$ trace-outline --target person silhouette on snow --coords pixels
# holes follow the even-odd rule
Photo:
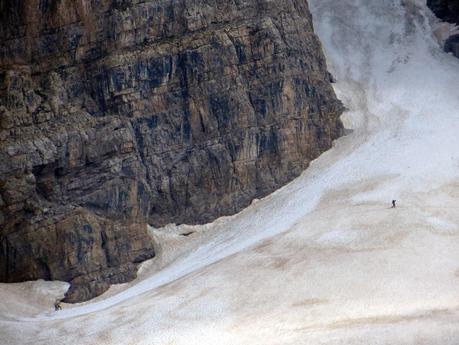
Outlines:
[[[392,208],[396,208],[396,200],[392,200]]]
[[[61,305],[61,301],[57,300],[58,301],[55,301],[54,305],[55,311],[61,310],[62,309]]]

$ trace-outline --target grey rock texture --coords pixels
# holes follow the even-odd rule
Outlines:
[[[320,43],[314,32],[306,0],[154,0],[150,1],[130,0],[0,0],[0,281],[13,282],[39,278],[69,281],[72,285],[66,301],[82,301],[100,294],[112,283],[133,279],[137,263],[154,256],[154,249],[146,230],[146,223],[159,226],[169,223],[201,223],[238,212],[256,198],[265,196],[296,177],[343,133],[339,117],[343,109],[332,89]]]

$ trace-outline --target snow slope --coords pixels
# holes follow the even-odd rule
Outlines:
[[[434,38],[433,28],[438,26],[422,0],[309,0],[317,32],[322,40],[330,68],[337,79],[336,91],[349,110],[342,118],[352,133],[338,141],[333,149],[320,157],[301,177],[263,200],[258,201],[236,216],[223,218],[204,226],[168,227],[151,231],[158,244],[158,258],[144,265],[138,280],[112,289],[95,301],[75,306],[66,305],[59,313],[52,312],[52,300],[65,292],[65,284],[40,282],[14,285],[0,285],[0,298],[7,302],[0,304],[0,344],[245,344],[459,344],[459,135],[459,60],[443,53]],[[390,200],[398,199],[398,207],[390,210]],[[186,238],[179,233],[195,232]]]

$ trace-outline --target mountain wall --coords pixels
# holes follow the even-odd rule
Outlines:
[[[459,0],[427,0],[427,4],[432,11],[436,14],[436,16],[445,21],[453,23],[459,23]]]
[[[332,89],[320,43],[314,32],[306,0],[272,1],[268,0],[0,0],[0,282],[14,282],[41,278],[67,281],[72,284],[65,300],[71,302],[82,301],[103,293],[110,284],[133,280],[138,263],[155,255],[152,242],[147,233],[146,224],[160,226],[170,223],[204,223],[224,215],[234,214],[250,204],[253,199],[265,196],[296,177],[343,133],[339,117],[343,109]]]
[[[459,24],[459,0],[427,0],[427,4],[437,17],[444,21],[451,23]],[[454,34],[447,39],[444,44],[444,50],[449,53],[453,53],[457,57],[459,58],[459,34]]]

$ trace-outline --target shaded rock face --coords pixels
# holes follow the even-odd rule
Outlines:
[[[427,4],[432,11],[434,12],[437,17],[445,21],[453,23],[459,23],[459,0],[427,0]]]
[[[452,23],[459,24],[459,0],[428,0],[427,4],[431,10],[435,13],[436,16],[444,21]],[[444,44],[444,48],[445,52],[452,53],[459,58],[459,35],[453,35],[447,39]]]
[[[158,227],[169,223],[201,223],[238,212],[255,198],[263,197],[296,177],[343,133],[339,117],[343,108],[333,92],[320,44],[314,33],[306,0],[207,0],[96,0],[0,0],[0,281],[13,282],[39,278],[69,281],[73,284],[66,301],[82,301],[100,294],[111,284],[133,279],[137,263],[154,256],[154,249],[146,229],[147,222]]]
[[[457,57],[459,58],[459,35],[453,35],[447,39],[444,45],[444,48],[445,52],[450,53],[451,53]]]

